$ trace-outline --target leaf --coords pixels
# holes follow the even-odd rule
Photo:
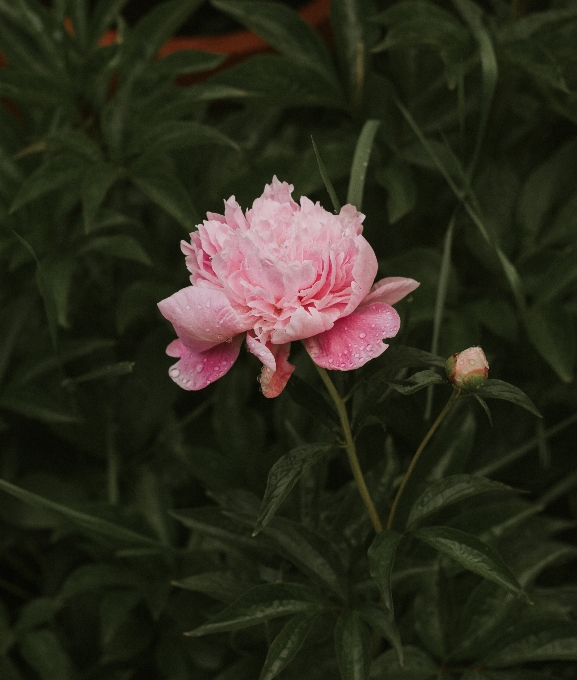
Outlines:
[[[192,50],[187,49],[170,53],[157,60],[148,68],[147,73],[150,77],[163,81],[177,76],[214,70],[226,60],[226,55]]]
[[[428,515],[448,505],[485,492],[496,491],[511,491],[512,488],[504,484],[482,477],[466,474],[457,474],[435,482],[426,489],[412,506],[407,522],[407,528],[412,527]]]
[[[58,324],[65,328],[69,328],[68,315],[68,308],[69,296],[72,284],[75,266],[75,261],[71,257],[49,256],[42,260],[40,265],[43,287],[46,294],[52,299]]]
[[[501,47],[502,54],[507,60],[523,69],[530,75],[553,88],[569,93],[569,90],[563,76],[561,66],[547,49],[541,44],[534,40],[518,40],[520,41],[511,42]]]
[[[368,120],[365,123],[358,139],[351,168],[349,185],[347,196],[347,203],[356,207],[361,212],[366,173],[376,134],[381,123],[381,120]]]
[[[68,680],[71,676],[71,665],[68,657],[64,651],[55,633],[51,630],[45,628],[26,633],[20,645],[20,652],[25,660],[38,674],[42,680]]]
[[[233,17],[276,49],[279,53],[295,62],[310,66],[320,72],[328,79],[337,82],[336,74],[328,50],[317,32],[292,9],[283,5],[269,2],[257,2],[249,0],[240,3],[235,0],[213,0],[212,4],[219,9]]]
[[[542,661],[577,661],[577,624],[572,622],[542,621],[537,620],[522,624],[518,624],[509,638],[501,648],[489,654],[484,661],[485,665],[496,668],[516,665],[529,662]]]
[[[100,623],[102,646],[108,645],[117,632],[120,626],[124,624],[130,611],[142,600],[142,593],[132,589],[115,589],[105,594],[100,603]]]
[[[368,680],[371,662],[370,651],[370,636],[357,611],[344,608],[341,612],[337,621],[334,633],[336,656],[342,680]]]
[[[151,200],[162,208],[190,232],[200,220],[187,191],[178,178],[170,173],[159,169],[155,170],[149,169],[146,171],[140,170],[131,176],[131,181]]]
[[[527,328],[530,340],[534,346],[563,382],[570,383],[573,379],[575,356],[575,332],[573,320],[559,305],[549,306],[543,307],[533,307],[529,312],[527,319]]]
[[[202,593],[214,599],[228,604],[236,600],[256,584],[244,580],[238,573],[233,571],[220,570],[201,573],[172,582],[173,586],[196,592]]]
[[[416,204],[417,192],[410,168],[409,166],[400,159],[396,158],[383,168],[379,168],[375,174],[375,180],[387,190],[387,214],[389,223],[393,225],[414,209]]]
[[[62,381],[63,386],[66,385],[83,383],[88,381],[104,379],[112,377],[117,377],[126,375],[132,372],[134,366],[134,362],[126,361],[106,365],[82,375],[72,378],[68,378]]]
[[[84,175],[81,192],[81,198],[83,207],[84,223],[85,233],[90,232],[99,208],[112,185],[124,174],[122,169],[109,163],[103,161],[95,164],[88,167]]]
[[[371,575],[376,582],[386,605],[390,612],[394,613],[391,589],[391,577],[396,551],[402,535],[394,530],[386,530],[377,534],[368,550]]]
[[[529,397],[518,388],[510,384],[500,380],[494,379],[488,379],[484,385],[474,393],[483,399],[502,399],[513,403],[526,409],[538,417],[542,417]]]
[[[340,427],[338,415],[322,395],[314,388],[296,375],[293,374],[287,384],[285,389],[292,400],[301,407],[331,430],[334,431]]]
[[[52,424],[67,424],[78,423],[82,420],[76,411],[71,408],[69,403],[60,399],[55,399],[53,394],[44,391],[37,387],[27,386],[23,388],[21,385],[10,384],[0,397],[0,407],[22,414],[29,418]]]
[[[114,257],[134,261],[149,266],[152,264],[150,259],[147,254],[137,240],[130,236],[123,234],[103,236],[93,237],[78,250],[78,254],[83,255],[87,253],[95,252]]]
[[[165,547],[156,540],[95,516],[78,511],[37,495],[4,480],[0,479],[0,489],[26,503],[32,506],[51,511],[70,521],[74,524],[82,528],[122,543],[145,545],[154,547],[161,551],[166,551]]]
[[[100,0],[96,5],[88,29],[90,33],[89,40],[89,46],[93,47],[97,45],[106,29],[116,20],[122,9],[129,0]]]
[[[319,153],[319,151],[313,137],[311,135],[311,139],[319,170],[321,177],[326,188],[334,208],[334,212],[338,214],[340,212],[341,208],[333,186]]]
[[[313,624],[318,615],[315,611],[308,613],[298,614],[288,621],[270,645],[264,665],[260,676],[260,680],[271,680],[279,674],[297,654]]]
[[[55,190],[68,184],[78,183],[83,174],[86,164],[86,160],[76,155],[62,154],[47,161],[41,165],[27,178],[15,197],[10,209],[10,213],[14,213],[25,205]]]
[[[293,488],[300,477],[305,470],[319,460],[331,449],[331,445],[321,444],[311,444],[297,447],[293,449],[278,460],[271,469],[268,476],[267,485],[255,527],[253,532],[253,536],[257,535],[268,523],[272,518],[277,510]]]
[[[312,590],[303,585],[283,583],[259,585],[251,589],[205,624],[185,634],[189,636],[196,637],[211,633],[241,629],[264,622],[271,619],[292,614],[311,613],[320,613],[322,606]]]
[[[46,597],[42,597],[28,601],[22,608],[15,628],[21,633],[25,631],[33,629],[39,626],[52,621],[55,615],[59,612],[62,607],[62,603],[54,599]]]
[[[433,370],[426,370],[414,374],[406,380],[382,379],[387,383],[396,391],[404,395],[410,395],[430,385],[442,383],[446,384],[446,379]]]
[[[490,410],[488,406],[484,400],[477,394],[473,394],[473,395],[476,400],[480,405],[484,411],[488,418],[490,425],[493,426],[492,418]]]
[[[336,44],[338,59],[345,77],[349,100],[354,108],[359,105],[362,100],[366,73],[366,60],[367,44],[364,24],[367,11],[370,11],[369,6],[362,0],[332,0],[330,9],[331,26]]]
[[[376,632],[389,642],[396,651],[400,665],[403,666],[404,660],[404,654],[398,629],[391,611],[380,605],[373,603],[367,603],[358,608],[358,612],[367,624]]]
[[[491,547],[472,535],[447,527],[433,526],[419,529],[410,533],[437,550],[459,562],[462,566],[500,585],[515,594],[523,594],[523,590],[498,553]]]
[[[390,650],[379,656],[374,660],[371,671],[371,677],[376,679],[385,678],[388,680],[435,680],[439,678],[439,667],[427,653],[419,648],[411,645],[407,645],[403,647],[404,663],[401,668],[395,650]]]
[[[149,585],[146,579],[137,574],[134,570],[114,564],[110,564],[101,562],[82,565],[68,574],[58,594],[57,599],[62,602],[86,593],[99,590],[111,590],[121,587],[136,587],[144,589]]]

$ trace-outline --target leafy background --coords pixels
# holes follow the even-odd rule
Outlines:
[[[328,44],[300,19],[291,5],[245,0],[169,0],[131,17],[122,0],[57,0],[49,7],[32,0],[0,0],[0,49],[6,62],[0,72],[0,489],[0,678],[151,680],[284,678],[530,680],[574,677],[577,654],[576,518],[577,506],[575,352],[577,301],[577,5],[573,2],[453,2],[332,0]],[[339,425],[305,353],[294,351],[297,370],[282,396],[268,402],[258,391],[256,358],[245,352],[226,377],[199,393],[183,392],[167,378],[166,346],[173,336],[155,303],[188,283],[179,243],[208,210],[218,212],[231,194],[246,208],[274,175],[331,209],[310,136],[341,204],[350,199],[366,214],[365,234],[377,253],[381,275],[411,276],[422,283],[411,299],[397,305],[404,323],[393,347],[359,373],[334,376],[341,393],[355,390],[350,408],[363,467],[379,511],[385,517],[402,471],[451,391],[441,379],[444,358],[471,345],[483,345],[494,377],[515,384],[530,396],[543,419],[504,401],[489,401],[493,427],[475,399],[462,399],[434,437],[402,499],[394,529],[375,540],[334,433]],[[196,15],[207,32],[242,25],[262,36],[272,50],[223,69],[223,55],[186,51],[155,58],[159,49]],[[273,464],[278,493],[292,491],[256,538],[251,536]],[[436,372],[420,392],[394,390],[417,369]],[[479,474],[514,488],[479,486]],[[98,46],[109,28],[118,30],[114,43]]]

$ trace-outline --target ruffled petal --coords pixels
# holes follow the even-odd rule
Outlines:
[[[222,291],[196,286],[190,286],[180,290],[168,298],[158,303],[158,307],[165,318],[172,323],[179,338],[191,352],[200,352],[211,348],[247,330],[250,324],[246,324],[233,308],[228,299]]]
[[[378,264],[376,256],[372,248],[363,236],[357,236],[355,242],[359,249],[358,254],[355,260],[352,273],[353,279],[351,286],[351,294],[346,306],[342,313],[343,317],[347,316],[354,311],[370,291],[373,282],[378,270]]]
[[[390,305],[378,302],[359,307],[350,315],[337,321],[332,329],[303,341],[306,349],[315,363],[324,368],[334,370],[352,370],[360,367],[370,360],[377,357],[385,351],[388,345],[383,344],[382,340],[396,336],[400,326],[400,319],[398,314]]]
[[[232,340],[219,344],[205,351],[192,351],[180,340],[176,340],[169,344],[166,351],[169,356],[179,357],[179,361],[169,369],[169,376],[181,387],[186,390],[200,390],[221,377],[231,368],[238,356],[243,337],[239,335]]]
[[[273,372],[276,370],[276,361],[275,356],[269,347],[268,347],[257,339],[254,335],[252,331],[249,331],[246,336],[247,347],[249,351],[259,358],[262,363]]]
[[[366,297],[362,300],[361,304],[363,305],[375,302],[380,302],[392,305],[399,301],[418,287],[420,283],[410,278],[396,277],[387,277],[374,284]]]
[[[265,397],[269,398],[273,398],[277,396],[281,393],[295,368],[295,367],[288,362],[288,358],[290,351],[290,342],[282,345],[270,345],[270,350],[275,359],[276,365],[274,371],[266,365],[264,365],[259,379],[262,391]]]

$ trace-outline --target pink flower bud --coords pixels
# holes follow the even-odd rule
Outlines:
[[[479,389],[486,382],[488,375],[489,365],[483,350],[479,347],[471,347],[459,353],[453,354],[447,361],[445,365],[446,372],[449,380],[455,387],[474,391]]]

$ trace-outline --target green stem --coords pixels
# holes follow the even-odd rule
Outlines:
[[[419,446],[412,459],[408,469],[404,477],[398,490],[392,506],[390,512],[387,523],[387,529],[391,529],[399,501],[415,466],[422,452],[432,436],[452,407],[460,395],[461,390],[458,388],[454,388],[450,398],[445,406],[429,430]]]
[[[381,521],[372,500],[364,479],[357,455],[354,441],[344,401],[340,396],[338,392],[325,369],[316,366],[322,380],[336,406],[345,439],[345,447],[356,484],[362,499],[366,507],[376,533],[383,532],[383,527]]]

